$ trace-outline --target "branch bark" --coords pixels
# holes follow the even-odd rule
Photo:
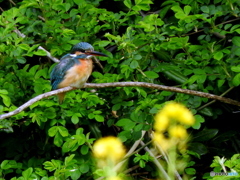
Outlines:
[[[38,49],[40,49],[46,52],[47,55],[45,55],[53,61],[57,63],[59,63],[59,59],[56,58],[51,55],[50,52],[49,52],[41,46],[39,46]]]
[[[212,94],[202,92],[174,87],[172,87],[161,85],[151,83],[141,82],[115,82],[113,83],[102,83],[98,84],[94,83],[86,83],[84,87],[82,88],[97,88],[118,87],[143,87],[147,88],[160,90],[165,91],[169,91],[178,93],[182,93],[212,99],[216,100],[233,105],[240,106],[240,102],[227,98]],[[19,107],[15,110],[5,114],[0,115],[0,120],[10,117],[19,113],[34,103],[44,98],[58,94],[63,92],[67,92],[76,89],[72,87],[66,87],[64,88],[48,92],[37,96],[31,99],[21,106]]]

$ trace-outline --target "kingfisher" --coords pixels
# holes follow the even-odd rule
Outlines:
[[[93,67],[92,58],[94,56],[108,56],[100,52],[96,51],[95,52],[92,45],[86,42],[80,42],[73,47],[70,53],[65,55],[61,58],[59,63],[54,67],[50,75],[52,90],[54,90],[69,86],[76,88],[82,88],[84,84],[85,84],[92,72]],[[60,105],[62,103],[64,99],[65,93],[60,93],[58,95]]]

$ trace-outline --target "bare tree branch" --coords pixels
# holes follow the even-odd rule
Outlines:
[[[163,167],[153,153],[148,147],[144,147],[145,151],[149,153],[149,154],[153,159],[153,161],[161,173],[164,177],[164,179],[168,180],[172,180],[171,179]],[[142,141],[140,142],[142,146],[145,146],[145,143]]]
[[[17,29],[14,29],[16,30],[12,30],[21,37],[24,38],[27,36],[22,33]]]
[[[38,49],[40,49],[46,52],[47,55],[45,55],[53,61],[57,63],[59,62],[59,60],[51,55],[50,52],[49,52],[41,46],[39,46]]]
[[[153,89],[168,91],[179,93],[182,93],[207,98],[217,100],[226,103],[238,106],[240,106],[240,102],[227,98],[207,93],[191,90],[178,88],[176,87],[169,87],[167,86],[150,83],[142,82],[115,82],[113,83],[102,83],[98,84],[94,83],[86,83],[84,87],[85,88],[98,88],[117,87],[143,87]],[[0,115],[0,120],[3,119],[10,117],[19,113],[34,103],[44,98],[58,94],[62,92],[66,92],[74,89],[76,88],[70,87],[66,87],[64,88],[48,92],[37,96],[27,102],[15,110],[11,112],[4,114]]]

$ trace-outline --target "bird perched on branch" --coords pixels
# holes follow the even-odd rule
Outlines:
[[[93,46],[88,43],[84,42],[81,42],[77,44],[72,48],[71,53],[66,55],[61,58],[59,63],[54,67],[50,75],[51,84],[52,86],[52,90],[54,90],[65,87],[70,86],[77,88],[82,88],[91,74],[92,72],[93,65],[92,64],[92,56],[108,56],[104,54],[96,51],[95,52]],[[58,94],[60,104],[61,102],[62,104],[65,94],[66,93],[60,93],[61,94]]]

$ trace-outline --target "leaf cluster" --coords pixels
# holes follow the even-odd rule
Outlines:
[[[54,56],[59,58],[70,51],[73,45],[81,41],[88,42],[92,44],[96,50],[103,52],[109,56],[100,58],[103,69],[96,64],[89,81],[96,83],[131,81],[147,82],[201,91],[223,96],[227,94],[233,99],[239,100],[240,68],[239,64],[240,48],[239,2],[234,0],[200,0],[166,1],[146,0],[115,0],[110,3],[106,0],[18,0],[14,5],[10,1],[1,8],[0,26],[0,114],[11,111],[33,97],[51,90],[49,76],[54,64],[50,59],[46,57],[46,52],[37,48],[41,46],[46,49]],[[93,141],[100,137],[110,135],[118,136],[129,149],[141,137],[142,131],[151,131],[155,113],[167,102],[171,100],[183,103],[195,114],[196,122],[191,128],[192,140],[190,146],[190,155],[194,157],[196,162],[205,167],[211,163],[202,165],[201,160],[209,154],[211,158],[215,155],[221,155],[230,156],[239,150],[238,130],[230,127],[226,129],[226,120],[233,124],[238,115],[232,113],[237,107],[213,102],[205,98],[170,92],[153,90],[137,87],[121,87],[95,90],[89,89],[72,91],[68,93],[62,106],[58,104],[56,97],[52,97],[36,102],[23,112],[9,118],[0,121],[1,135],[1,161],[0,177],[13,180],[32,179],[50,180],[55,178],[62,179],[86,179],[92,177],[91,169],[95,167],[90,151]],[[128,165],[132,166],[139,164],[139,168],[133,171],[137,173],[145,170],[149,172],[146,178],[157,178],[153,166],[147,154],[142,149]],[[191,168],[195,163],[191,162],[187,174],[194,175],[198,166]],[[145,135],[144,141],[148,142],[151,136]],[[204,172],[195,175],[200,177]]]

